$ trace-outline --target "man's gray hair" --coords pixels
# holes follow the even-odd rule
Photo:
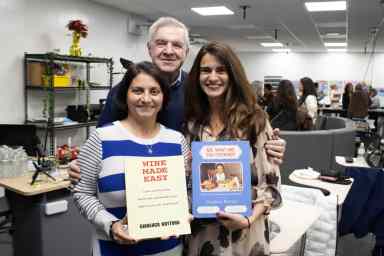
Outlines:
[[[149,28],[148,41],[150,44],[152,41],[154,36],[158,30],[162,27],[169,26],[178,27],[184,30],[184,35],[185,45],[187,49],[188,49],[190,45],[188,27],[187,29],[186,25],[176,19],[172,17],[161,17],[155,21]]]

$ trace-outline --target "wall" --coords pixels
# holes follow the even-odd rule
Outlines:
[[[36,0],[32,1],[24,0],[0,0],[0,28],[1,40],[0,55],[2,59],[0,63],[0,88],[1,92],[0,99],[0,123],[12,123],[16,124],[24,122],[23,57],[24,52],[33,53],[42,53],[59,48],[61,53],[66,54],[71,43],[71,35],[66,26],[70,19],[81,19],[89,26],[89,34],[87,38],[81,40],[81,45],[85,54],[100,57],[113,57],[115,63],[114,70],[119,72],[121,68],[119,61],[120,56],[136,61],[149,59],[145,48],[146,36],[138,36],[127,34],[128,13],[84,0]],[[104,92],[97,96],[93,97],[94,101],[107,94]],[[39,112],[39,102],[35,102],[34,110]],[[96,76],[103,76],[105,72],[101,72]],[[70,98],[76,98],[76,95],[69,95]],[[119,81],[119,77],[115,77],[115,81]]]
[[[66,27],[69,20],[74,19],[82,19],[89,27],[89,36],[80,42],[85,55],[92,54],[92,56],[105,57],[114,57],[115,67],[119,68],[118,57],[123,56],[137,60],[147,58],[144,48],[145,37],[129,36],[126,31],[127,14],[122,12],[86,1],[57,1],[41,0],[37,1],[19,0],[2,0],[0,4],[0,29],[2,46],[0,50],[2,58],[0,65],[0,74],[1,80],[0,89],[3,93],[0,99],[0,123],[24,123],[24,105],[23,72],[22,60],[24,52],[35,53],[41,53],[58,49],[64,54],[68,52],[72,37]]]
[[[322,54],[316,53],[273,53],[269,54],[265,53],[260,53],[240,52],[239,55],[245,67],[248,77],[250,81],[257,80],[263,80],[264,76],[269,75],[279,75],[291,80],[299,80],[301,77],[308,76],[316,80],[363,80],[367,67],[369,55],[344,53],[326,53]],[[384,65],[384,54],[377,54],[374,59],[374,64],[370,66],[366,80],[372,80],[373,87],[384,87],[384,72],[381,70]]]

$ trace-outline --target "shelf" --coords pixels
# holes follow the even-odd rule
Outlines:
[[[42,86],[28,85],[25,87],[29,90],[46,91],[53,91],[57,92],[70,91],[83,90],[87,90],[87,88],[69,87],[53,87]],[[108,90],[112,87],[106,86],[91,86],[90,85],[89,90]]]
[[[66,55],[62,55],[54,53],[47,53],[45,54],[25,54],[25,57],[27,61],[52,61],[50,60],[57,61],[67,61],[74,62],[93,63],[107,63],[112,62],[112,59],[110,58],[89,57],[79,57]]]
[[[49,146],[50,154],[53,154],[55,150],[53,143],[56,137],[56,132],[64,130],[74,129],[84,129],[86,132],[86,137],[89,138],[90,126],[97,126],[97,121],[67,124],[58,124],[53,122],[55,116],[56,106],[57,108],[55,97],[61,97],[67,93],[67,96],[80,93],[78,100],[85,101],[85,105],[91,107],[90,100],[91,95],[90,91],[102,91],[107,92],[112,88],[113,80],[113,58],[87,57],[79,57],[59,54],[51,52],[38,54],[24,53],[24,88],[25,92],[24,96],[25,102],[25,120],[29,120],[28,115],[28,107],[32,107],[28,102],[30,97],[45,96],[44,107],[45,114],[48,114],[49,120],[31,121],[27,121],[24,123],[35,125],[37,129],[46,131],[46,141],[49,141]],[[85,87],[79,87],[79,78],[77,82],[66,79],[62,84],[69,84],[73,82],[73,86],[61,87],[54,87],[55,84],[58,85],[60,81],[55,82],[54,78],[48,80],[49,84],[46,84],[42,77],[42,73],[51,76],[55,73],[55,64],[66,64],[71,65],[80,64],[85,70],[85,77],[82,74],[81,85]],[[97,66],[96,64],[102,64],[106,66],[107,82],[92,82],[92,75],[91,69]],[[39,65],[30,65],[35,63]]]
[[[49,129],[60,130],[72,129],[84,127],[95,126],[97,125],[97,121],[89,121],[91,122],[81,123],[72,124],[62,125],[64,124],[56,125],[49,125],[48,127]],[[47,123],[45,122],[35,122],[27,121],[26,124],[34,125],[39,129],[46,129],[47,125]]]

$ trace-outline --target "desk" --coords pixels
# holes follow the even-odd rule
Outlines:
[[[344,185],[331,183],[322,181],[318,179],[305,179],[297,177],[294,173],[296,172],[292,172],[289,176],[290,180],[299,184],[305,185],[313,187],[316,187],[328,190],[329,192],[337,197],[337,204],[339,205],[343,204],[344,201],[352,185],[352,183],[348,185]]]
[[[18,177],[0,179],[0,185],[6,188],[6,196],[9,202],[13,217],[13,223],[14,233],[12,233],[14,256],[51,256],[90,255],[91,228],[88,222],[80,215],[78,210],[73,203],[71,192],[67,188],[70,183],[59,177],[57,182],[49,182],[31,186],[30,184],[31,174]],[[61,212],[51,214],[45,210],[58,202],[62,202],[67,205],[67,209],[64,208]]]
[[[341,108],[327,107],[319,107],[318,110],[321,113],[325,114],[327,113],[334,114],[338,115],[345,114],[346,117],[347,111],[347,110]]]
[[[328,107],[321,107],[317,110],[321,113],[333,113],[337,115],[343,114],[347,115],[347,109]],[[377,121],[377,118],[381,116],[384,116],[384,109],[382,108],[376,108],[374,109],[368,109],[368,115],[370,119],[373,119]]]
[[[69,187],[70,181],[65,180],[65,176],[61,173],[56,179],[56,181],[42,182],[37,182],[33,185],[30,185],[31,179],[31,172],[18,177],[2,178],[0,180],[0,185],[9,190],[24,196],[32,196],[57,190],[61,189],[65,189]],[[44,174],[39,174],[42,176]]]
[[[335,160],[337,164],[347,167],[363,167],[370,168],[370,167],[366,162],[364,158],[365,157],[361,157],[353,158],[354,161],[352,163],[348,163],[345,161],[345,157],[341,156],[335,156]]]
[[[292,247],[295,242],[299,240],[309,227],[319,218],[320,214],[320,209],[314,206],[306,204],[285,200],[281,208],[274,210],[270,211],[270,220],[278,224],[280,228],[280,233],[277,234],[275,238],[270,241],[271,254],[285,253]],[[299,221],[294,221],[299,219]],[[300,216],[297,214],[300,213]]]

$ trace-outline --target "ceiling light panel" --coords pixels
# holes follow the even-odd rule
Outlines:
[[[274,38],[271,36],[265,36],[259,35],[261,36],[248,36],[244,37],[250,40],[266,40]]]
[[[346,37],[346,34],[334,33],[327,33],[320,36],[325,39],[344,39],[345,41]]]
[[[316,24],[317,27],[322,28],[340,28],[344,27],[344,29],[347,25],[346,21],[341,21],[343,22],[321,22]]]
[[[209,7],[196,7],[190,9],[200,15],[205,16],[226,15],[234,15],[234,12],[226,7],[224,6],[213,6]]]
[[[346,1],[327,1],[325,2],[306,2],[305,5],[308,11],[311,12],[331,11],[345,11],[346,9]]]
[[[279,42],[262,42],[264,43],[259,43],[264,47],[283,47],[283,44]]]
[[[347,45],[347,43],[345,42],[324,42],[324,45],[327,47],[346,47]]]

